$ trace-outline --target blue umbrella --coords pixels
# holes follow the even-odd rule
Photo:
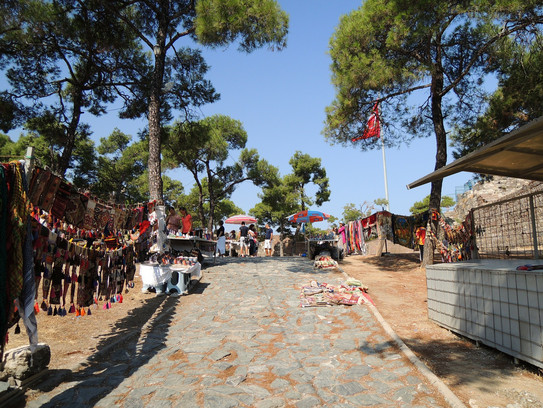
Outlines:
[[[289,222],[298,223],[311,223],[321,221],[327,219],[331,216],[327,214],[320,211],[314,210],[305,210],[289,216],[287,219]]]

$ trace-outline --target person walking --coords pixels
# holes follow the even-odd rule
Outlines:
[[[226,240],[224,224],[224,223],[221,219],[221,221],[219,221],[219,227],[216,232],[217,242],[217,251],[221,257],[224,256],[226,249],[225,250]]]
[[[249,255],[253,257],[256,256],[258,249],[257,233],[254,224],[250,224],[248,234],[249,242],[248,247],[249,251]]]
[[[271,256],[272,254],[272,247],[271,243],[273,236],[273,230],[274,229],[270,228],[269,224],[265,224],[265,240],[264,242],[265,256]]]
[[[417,229],[415,234],[416,238],[416,243],[419,247],[420,255],[420,260],[422,263],[424,256],[424,249],[426,233],[426,228],[422,226],[418,228]]]
[[[181,207],[180,209],[181,219],[181,231],[183,235],[187,235],[191,234],[192,228],[192,218],[190,214],[189,215],[185,207]]]
[[[241,223],[240,230],[240,253],[241,257],[244,257],[248,255],[248,232],[249,230],[244,221]]]
[[[343,250],[343,254],[345,255],[349,255],[349,253],[347,253],[347,245],[345,245],[347,242],[347,238],[345,235],[345,223],[341,222],[339,223],[339,227],[337,231],[340,238],[339,238],[341,242],[341,249]]]

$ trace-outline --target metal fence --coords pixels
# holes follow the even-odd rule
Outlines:
[[[502,201],[490,204],[472,209],[473,227],[476,249],[480,258],[504,259],[519,258],[538,259],[542,255],[543,231],[543,191],[539,191]]]

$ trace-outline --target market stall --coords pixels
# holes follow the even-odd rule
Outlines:
[[[169,235],[167,238],[170,248],[181,253],[192,253],[194,250],[198,250],[201,254],[204,260],[212,260],[215,264],[217,247],[217,242],[194,236],[185,236],[185,237]]]
[[[333,260],[339,261],[343,259],[343,253],[338,244],[338,237],[329,237],[325,238],[307,238],[308,255],[310,259],[315,259],[316,256],[320,254],[329,253]]]
[[[194,284],[202,278],[202,274],[201,265],[195,257],[178,257],[173,260],[174,263],[144,262],[140,266],[139,273],[142,279],[142,292],[153,291],[158,295],[162,294],[179,295],[186,293]]]

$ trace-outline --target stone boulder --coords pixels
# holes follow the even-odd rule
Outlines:
[[[51,351],[49,345],[40,342],[32,351],[30,346],[23,346],[10,350],[5,353],[3,371],[12,377],[18,380],[24,380],[42,371],[47,368],[51,358]]]

